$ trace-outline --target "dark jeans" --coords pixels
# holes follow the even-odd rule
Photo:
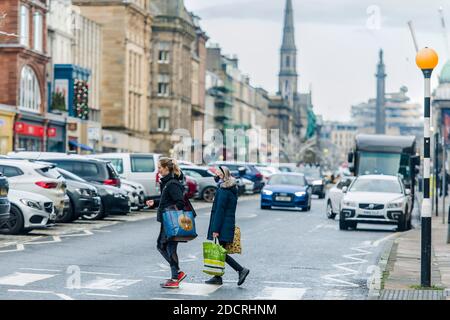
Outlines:
[[[178,242],[173,241],[169,241],[166,237],[163,228],[162,223],[161,226],[160,233],[157,242],[157,248],[160,253],[169,264],[171,269],[171,275],[172,279],[178,279],[178,273],[180,270],[179,266],[179,262],[177,252]]]
[[[226,261],[225,262],[237,272],[241,272],[244,268],[235,260],[229,255],[227,253],[226,257]],[[221,246],[225,246],[226,244],[227,243],[221,241],[219,242]]]

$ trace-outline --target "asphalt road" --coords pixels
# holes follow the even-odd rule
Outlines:
[[[236,285],[237,275],[231,268],[227,268],[222,287],[202,284],[209,277],[202,273],[202,247],[209,221],[209,208],[198,209],[197,225],[198,239],[186,244],[180,244],[179,253],[182,269],[189,275],[178,290],[163,289],[158,285],[170,276],[169,268],[155,247],[160,225],[153,217],[142,220],[108,225],[100,229],[79,230],[64,237],[50,236],[39,238],[30,244],[0,249],[0,299],[252,299],[366,299],[369,291],[368,279],[372,276],[386,240],[396,236],[395,227],[385,226],[359,226],[357,231],[339,231],[337,221],[327,220],[325,213],[325,204],[323,200],[314,199],[310,212],[259,209],[259,201],[254,199],[239,201],[237,216],[237,222],[242,231],[243,254],[234,256],[243,265],[251,270],[246,282],[241,288]]]

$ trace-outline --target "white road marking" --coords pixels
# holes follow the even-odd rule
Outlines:
[[[60,235],[63,237],[78,237],[87,236],[94,235],[92,234],[94,233],[89,230],[79,230],[83,232],[79,234],[70,234]]]
[[[128,296],[126,295],[121,295],[105,294],[88,293],[84,293],[84,295],[93,296],[109,297],[124,298],[128,298]]]
[[[274,281],[263,281],[262,283],[270,284],[274,284],[289,285],[303,285],[303,283],[295,282],[284,282],[278,281],[280,282]]]
[[[27,245],[45,244],[52,243],[61,242],[61,240],[60,236],[52,236],[53,240],[47,241],[35,241],[24,243]]]
[[[98,277],[97,279],[89,282],[81,287],[81,289],[102,290],[115,291],[127,286],[130,286],[139,282],[143,280],[121,279],[114,279],[104,278]]]
[[[94,231],[102,233],[111,233],[111,231],[109,230],[103,230],[97,229]]]
[[[31,283],[50,278],[54,277],[56,275],[46,274],[42,274],[26,273],[14,272],[16,273],[3,277],[0,278],[0,285],[22,286],[25,286]]]
[[[23,244],[17,244],[15,249],[5,250],[1,250],[0,253],[6,253],[10,252],[23,251],[25,248]]]
[[[352,269],[347,266],[360,265],[369,262],[366,259],[360,258],[372,253],[371,251],[365,250],[370,247],[366,245],[352,248],[349,249],[355,251],[358,253],[344,255],[341,257],[353,260],[353,262],[349,262],[337,264],[335,264],[332,266],[339,270],[339,273],[331,274],[320,277],[330,282],[324,284],[330,286],[351,287],[359,287],[359,284],[354,283],[343,279],[351,276],[354,276],[360,273],[360,271]]]
[[[31,268],[20,268],[20,270],[36,271],[40,271],[53,272],[63,272],[60,270],[51,269],[47,269]]]
[[[346,294],[344,291],[340,290],[328,290],[324,298],[324,300],[345,300],[347,295]]]
[[[260,300],[301,300],[303,296],[309,288],[292,288],[272,287],[265,287],[261,293],[262,295],[253,299]]]
[[[182,259],[180,259],[180,262],[184,263],[185,262],[191,262],[196,261],[199,259],[194,255],[190,254],[186,257],[188,258]]]
[[[87,274],[102,275],[117,276],[121,276],[120,274],[110,273],[95,272],[81,271],[82,274]]]
[[[59,297],[64,300],[74,300],[74,299],[64,294],[60,293],[56,293],[52,291],[48,291],[32,290],[25,290],[13,289],[9,289],[8,292],[16,292],[29,293],[48,294],[53,294]]]
[[[165,294],[176,295],[182,295],[203,296],[207,296],[213,293],[218,290],[221,286],[217,285],[200,284],[188,283],[183,282],[182,284],[181,282],[179,289],[169,291],[168,289],[165,293]]]
[[[383,238],[373,242],[371,245],[374,247],[380,246],[379,245],[383,242],[389,240],[389,239],[398,237],[401,233],[395,233],[390,235],[389,235]]]

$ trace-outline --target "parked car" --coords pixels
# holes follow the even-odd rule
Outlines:
[[[188,166],[182,165],[180,167],[183,173],[187,176],[195,179],[199,185],[198,198],[203,200],[207,202],[213,202],[217,186],[216,182],[214,180],[214,173],[210,171],[208,167],[192,166]]]
[[[244,178],[240,178],[237,180],[241,180],[244,187],[243,192],[243,194],[254,194],[255,192],[255,183],[252,181],[248,179]]]
[[[139,204],[140,200],[139,199],[139,195],[136,188],[131,185],[132,184],[124,183],[124,180],[121,180],[121,187],[120,189],[124,191],[127,195],[130,201],[130,208],[132,211],[136,211],[139,210]]]
[[[296,171],[304,174],[308,182],[308,184],[312,185],[312,193],[319,196],[319,199],[324,199],[326,195],[326,190],[325,188],[326,182],[321,170],[320,166],[310,165],[306,165],[302,166],[299,166]]]
[[[7,222],[3,224],[0,228],[4,232],[8,234],[17,234],[26,233],[34,229],[41,229],[55,224],[56,218],[56,214],[52,200],[42,195],[36,193],[20,190],[10,189],[8,195],[9,200],[11,204],[10,213],[10,217]]]
[[[304,175],[299,173],[279,173],[271,176],[267,184],[261,192],[261,209],[270,209],[274,207],[291,208],[296,208],[307,211],[311,210],[311,197],[312,191]]]
[[[254,182],[254,192],[259,193],[264,186],[263,176],[256,167],[256,165],[251,163],[230,162],[223,161],[215,162],[208,165],[217,167],[222,165],[228,167],[234,177],[241,177],[245,178]]]
[[[0,226],[1,226],[9,220],[10,216],[10,201],[8,200],[9,184],[7,178],[0,174]]]
[[[64,170],[59,168],[58,171],[66,180],[67,188],[67,195],[69,199],[69,205],[63,216],[56,221],[65,223],[73,221],[83,216],[97,216],[100,214],[101,206],[101,199],[95,187],[84,181],[73,180],[68,178],[72,174]]]
[[[336,215],[338,215],[340,211],[340,207],[341,201],[344,195],[342,191],[343,187],[349,187],[351,183],[355,177],[343,177],[338,183],[329,190],[327,199],[326,201],[327,205],[326,214],[329,219],[335,219]]]
[[[110,214],[127,214],[130,210],[130,202],[128,197],[125,192],[115,187],[94,182],[89,182],[78,176],[66,170],[60,168],[56,168],[66,180],[74,181],[77,182],[92,186],[96,189],[101,201],[100,204],[100,208],[99,212],[94,211],[90,212],[82,212],[81,215],[82,218],[88,220],[95,220],[102,219]]]
[[[411,229],[412,216],[411,211],[412,206],[411,191],[405,187],[401,179],[397,176],[377,175],[364,175],[356,178],[348,188],[344,186],[342,190],[344,196],[341,201],[341,205],[339,225],[341,230],[346,230],[349,228],[356,228],[358,223],[387,224],[397,224],[399,232]]]
[[[272,175],[280,172],[277,168],[269,166],[256,166],[256,168],[263,176],[263,180],[265,184],[266,184],[270,177]]]
[[[157,180],[157,175],[158,171],[157,164],[161,155],[154,153],[106,153],[102,154],[89,155],[91,157],[110,161],[120,176],[122,176],[127,180],[139,183],[144,186],[147,199],[154,199],[160,197],[159,183]]]
[[[146,206],[145,203],[146,198],[145,193],[145,189],[143,185],[139,183],[128,180],[125,179],[121,177],[122,186],[124,185],[130,187],[131,187],[131,191],[132,197],[130,197],[130,198],[132,205],[132,210],[137,210],[135,211],[141,210]]]
[[[109,161],[104,161],[79,155],[74,155],[62,153],[42,152],[44,153],[36,152],[16,152],[7,154],[11,157],[25,159],[29,159],[50,162],[56,165],[60,168],[64,169],[86,180],[86,181],[99,183],[116,187],[120,187],[121,182],[118,174],[112,165]]]
[[[0,159],[0,171],[8,180],[10,188],[12,189],[30,192],[42,195],[48,198],[53,202],[57,216],[61,216],[67,203],[66,200],[66,184],[65,180],[53,166],[49,164],[40,162],[31,162],[26,160]]]
[[[185,181],[186,179],[185,186],[188,198],[190,199],[193,198],[197,198],[199,195],[199,185],[196,180],[196,179],[193,178],[188,176],[185,176]]]

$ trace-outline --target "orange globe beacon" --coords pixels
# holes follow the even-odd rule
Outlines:
[[[419,68],[423,70],[430,70],[434,69],[437,65],[439,60],[437,54],[433,49],[426,47],[418,51],[416,58],[416,63]]]

